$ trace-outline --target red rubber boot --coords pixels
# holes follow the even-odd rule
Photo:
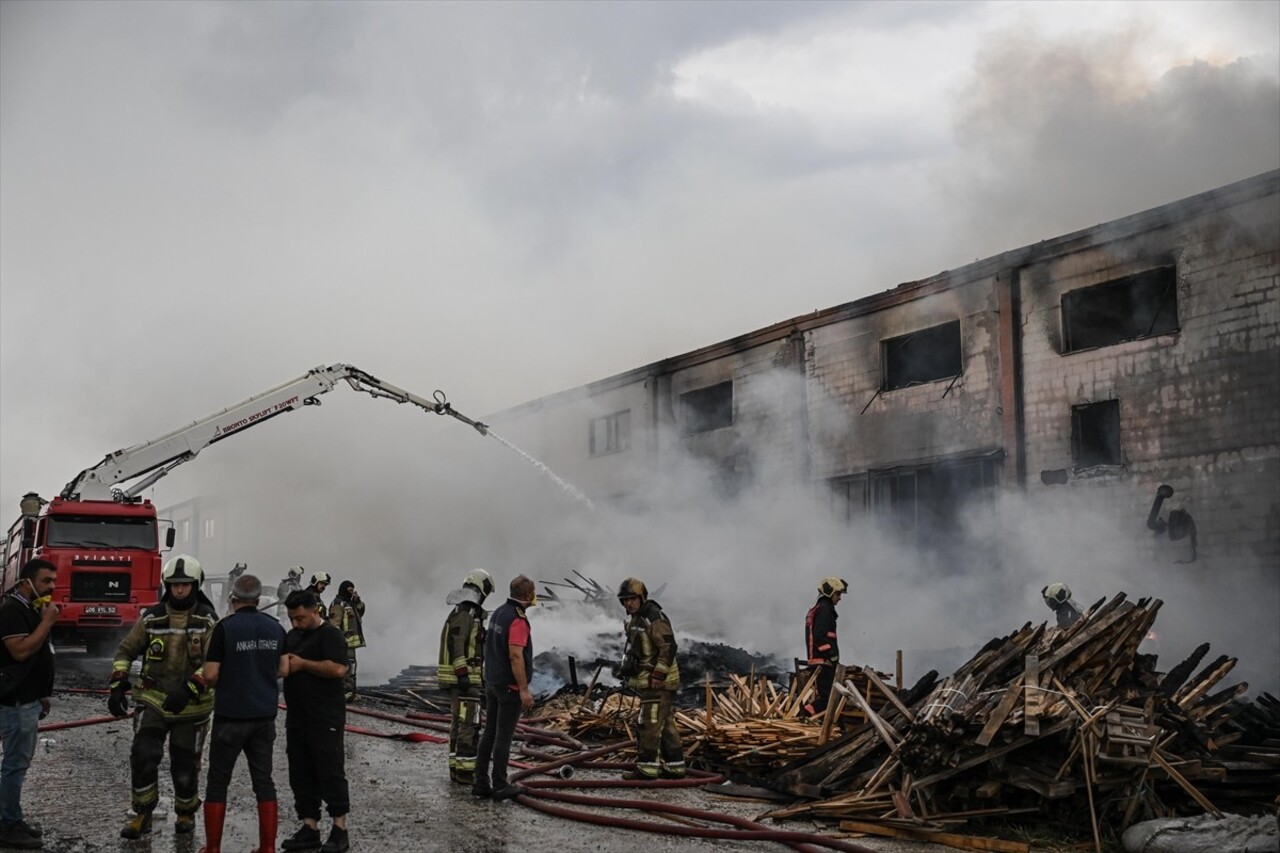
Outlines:
[[[226,811],[226,802],[205,802],[203,808],[206,843],[198,853],[221,853],[221,844]]]
[[[276,853],[276,839],[278,828],[278,802],[274,801],[258,801],[259,833],[259,845],[252,853]]]

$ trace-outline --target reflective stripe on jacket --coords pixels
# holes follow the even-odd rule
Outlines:
[[[838,616],[834,602],[828,597],[822,595],[807,614],[805,628],[806,653],[809,664],[836,664],[839,660],[839,650],[836,632],[836,621]]]
[[[628,656],[635,662],[635,674],[627,678],[627,686],[639,690],[650,689],[654,677],[661,682],[658,689],[676,691],[680,685],[680,674],[677,659],[677,646],[669,619],[655,600],[648,600],[629,619],[625,629],[628,646]]]
[[[342,631],[348,647],[353,648],[363,648],[366,644],[363,634],[362,620],[366,606],[363,601],[353,601],[347,598],[336,598],[330,606],[330,621]]]
[[[457,667],[469,667],[469,678],[474,685],[481,680],[484,656],[484,625],[485,612],[479,605],[472,602],[462,602],[456,606],[447,618],[442,629],[437,676],[439,686],[444,689],[456,688],[459,682],[456,672]]]
[[[199,698],[192,701],[179,714],[168,714],[161,710],[167,694],[183,686],[193,675],[202,671],[205,652],[218,619],[215,609],[203,602],[197,602],[191,609],[180,610],[162,602],[146,610],[119,645],[112,669],[127,671],[133,660],[142,655],[141,675],[133,690],[134,699],[171,718],[192,718],[211,714],[214,703],[214,690],[205,690]]]

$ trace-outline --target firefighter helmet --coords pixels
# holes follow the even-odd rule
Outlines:
[[[642,603],[648,600],[648,593],[645,584],[640,580],[633,578],[627,578],[619,585],[618,596],[619,600],[632,597],[638,597]]]
[[[491,576],[487,571],[481,568],[477,568],[468,572],[464,578],[464,586],[469,585],[474,587],[479,590],[485,597],[493,593],[496,588]]]
[[[203,573],[199,561],[190,555],[181,554],[171,558],[165,563],[162,570],[162,582],[167,585],[174,583],[191,583],[199,587],[203,580]]]
[[[1071,591],[1065,583],[1057,582],[1048,585],[1042,589],[1042,595],[1046,602],[1052,606],[1064,603],[1071,599],[1072,595]]]
[[[310,580],[310,585],[314,586],[322,583],[327,585],[331,583],[331,579],[329,574],[323,571],[319,571],[312,574]]]
[[[832,576],[824,578],[818,586],[818,590],[821,596],[830,598],[837,593],[844,593],[848,590],[848,585],[847,581]]]
[[[288,571],[288,576],[296,580],[300,581],[305,573],[304,567],[300,566],[293,566]]]

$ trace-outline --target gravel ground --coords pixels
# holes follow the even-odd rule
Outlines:
[[[596,826],[542,814],[517,803],[492,803],[474,800],[468,790],[449,783],[444,745],[407,742],[348,733],[346,740],[347,769],[352,801],[349,828],[353,851],[458,851],[462,853],[489,851],[653,851],[787,850],[776,843],[714,841]],[[28,820],[40,821],[45,830],[45,850],[60,853],[96,853],[100,851],[169,851],[193,853],[203,844],[203,827],[198,827],[195,837],[174,835],[167,761],[161,767],[161,802],[152,836],[134,842],[118,838],[128,808],[130,723],[124,720],[44,732],[25,785],[23,801]],[[106,695],[67,692],[68,687],[99,687],[110,664],[59,655],[59,687],[47,725],[106,715]],[[247,770],[241,761],[232,784],[223,849],[229,853],[248,851],[257,845],[256,816]],[[768,809],[768,804],[717,796],[702,790],[614,790],[593,792],[606,796],[653,799],[751,818]],[[282,729],[276,741],[275,777],[281,798],[280,839],[296,830],[288,784]],[[935,845],[875,838],[848,839],[871,850],[904,853],[941,850]],[[379,731],[409,731],[406,727],[362,716],[349,722]],[[810,822],[787,822],[777,828],[815,832]],[[679,826],[653,817],[665,827]],[[625,817],[640,817],[639,812],[625,812]]]

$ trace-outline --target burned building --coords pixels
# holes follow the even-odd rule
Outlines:
[[[1010,251],[858,300],[788,320],[498,413],[488,422],[593,497],[626,509],[646,499],[644,485],[667,465],[697,466],[714,493],[730,501],[744,490],[786,481],[810,484],[837,517],[873,522],[923,546],[948,542],[963,509],[999,493],[1086,495],[1092,508],[1129,523],[1152,561],[1197,561],[1197,571],[1242,571],[1275,587],[1280,551],[1280,183],[1279,170],[1094,227]]]

